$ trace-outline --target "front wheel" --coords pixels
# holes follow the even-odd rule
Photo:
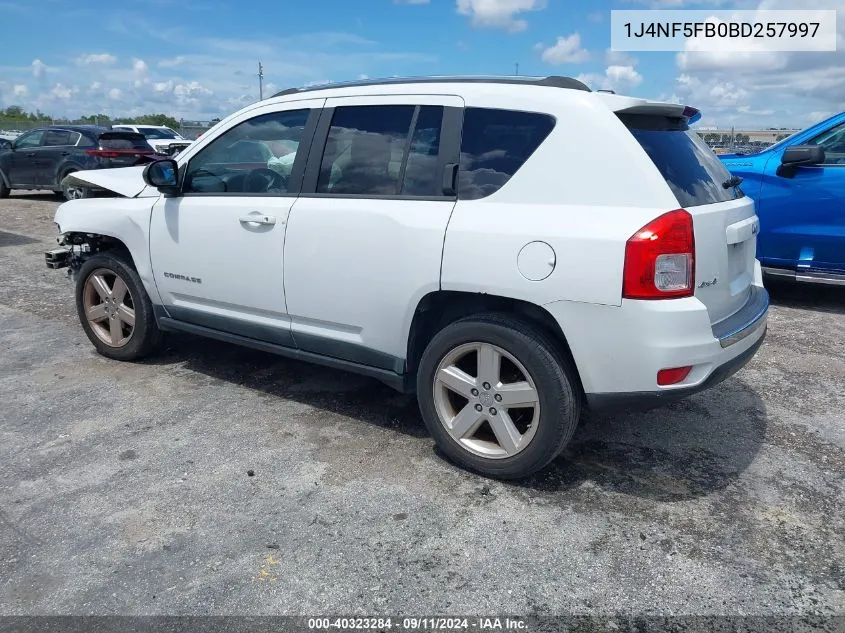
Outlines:
[[[580,413],[580,400],[573,371],[560,356],[544,333],[527,323],[507,316],[489,315],[461,320],[448,326],[435,335],[423,354],[417,377],[418,400],[426,426],[444,454],[459,465],[489,477],[511,479],[526,477],[547,466],[563,449],[574,433]]]
[[[76,292],[76,304],[80,321],[86,334],[99,353],[109,358],[127,361],[142,358],[155,350],[161,339],[161,334],[156,324],[151,303],[138,274],[126,258],[113,252],[103,252],[89,258],[82,266],[77,277]]]

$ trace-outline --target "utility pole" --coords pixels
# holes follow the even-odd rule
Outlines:
[[[515,75],[518,76],[519,76],[519,62],[515,63]]]
[[[259,90],[260,100],[263,100],[263,67],[261,62],[259,60],[258,66]]]

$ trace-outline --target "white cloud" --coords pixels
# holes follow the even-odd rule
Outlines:
[[[70,100],[74,93],[74,90],[58,82],[51,90],[49,94],[51,98],[62,100]]]
[[[137,88],[148,82],[149,67],[145,61],[137,58],[133,60],[133,64],[134,86]]]
[[[173,58],[166,59],[160,60],[157,64],[158,67],[163,68],[171,68],[176,67],[184,63],[186,59],[184,55],[180,55]]]
[[[643,80],[642,75],[631,66],[610,65],[605,70],[604,74],[587,73],[580,75],[576,78],[594,89],[607,90],[612,90],[615,92],[622,92],[630,90],[639,85]]]
[[[35,59],[31,65],[32,71],[32,75],[36,78],[40,79],[46,74],[47,66],[39,59]]]
[[[13,95],[16,97],[26,97],[29,92],[27,86],[23,84],[16,84],[13,88]]]
[[[769,117],[770,125],[786,126],[802,124],[807,112],[821,113],[841,110],[845,86],[845,39],[838,34],[837,52],[785,52],[765,51],[741,52],[701,51],[697,41],[688,42],[687,49],[676,56],[678,74],[674,90],[679,93],[684,101],[717,118],[720,124],[755,124],[758,117]],[[845,0],[801,0],[801,10],[837,9],[837,33],[845,33]],[[748,4],[744,2],[742,8],[757,9],[796,9],[795,4],[789,0],[764,0]]]
[[[479,28],[499,28],[512,32],[524,31],[528,26],[525,19],[515,17],[524,12],[540,10],[546,8],[546,0],[456,0],[457,12],[462,15],[470,16],[472,26]]]
[[[614,51],[608,48],[605,53],[605,57],[607,65],[624,66],[635,66],[638,62],[638,60],[627,52],[619,51]]]
[[[544,62],[555,65],[567,63],[581,63],[589,59],[589,52],[581,47],[580,34],[576,32],[567,37],[559,36],[555,44],[547,48],[543,49],[541,57]]]
[[[154,82],[153,87],[154,91],[158,93],[169,93],[174,91],[175,85],[174,80],[167,80],[169,81],[158,82]]]
[[[89,54],[83,55],[77,58],[76,62],[80,65],[86,66],[98,64],[111,64],[117,61],[116,57],[107,53],[100,54]]]
[[[134,34],[178,48],[180,56],[149,54],[122,57],[114,64],[97,63],[87,65],[76,63],[80,53],[69,54],[60,50],[54,59],[45,57],[20,66],[4,66],[0,83],[0,100],[9,104],[18,104],[30,111],[40,110],[56,117],[74,117],[103,112],[116,116],[133,116],[153,112],[164,112],[177,118],[206,119],[224,116],[258,99],[257,59],[264,60],[265,97],[284,88],[324,79],[349,80],[364,74],[371,76],[430,74],[437,57],[411,49],[395,48],[349,33],[320,32],[245,41],[238,38],[209,38],[199,24],[164,28],[144,22],[142,15],[133,21]],[[28,86],[27,96],[14,97],[13,86],[17,84]]]

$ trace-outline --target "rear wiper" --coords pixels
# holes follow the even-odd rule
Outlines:
[[[733,175],[727,180],[722,183],[723,188],[727,189],[739,186],[743,182],[743,178],[739,176]]]

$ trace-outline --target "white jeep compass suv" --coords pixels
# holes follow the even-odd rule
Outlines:
[[[56,213],[61,248],[47,254],[49,267],[71,267],[81,325],[97,350],[111,359],[132,360],[153,352],[163,331],[187,332],[369,375],[404,391],[416,391],[424,422],[444,454],[461,465],[490,477],[521,478],[549,464],[571,439],[582,409],[665,401],[711,387],[746,364],[764,340],[768,302],[755,252],[758,221],[753,204],[708,147],[688,127],[694,108],[596,92],[572,79],[447,77],[360,82],[312,89],[289,89],[229,116],[178,156],[143,167],[74,173],[73,178],[120,195],[67,202]]]

